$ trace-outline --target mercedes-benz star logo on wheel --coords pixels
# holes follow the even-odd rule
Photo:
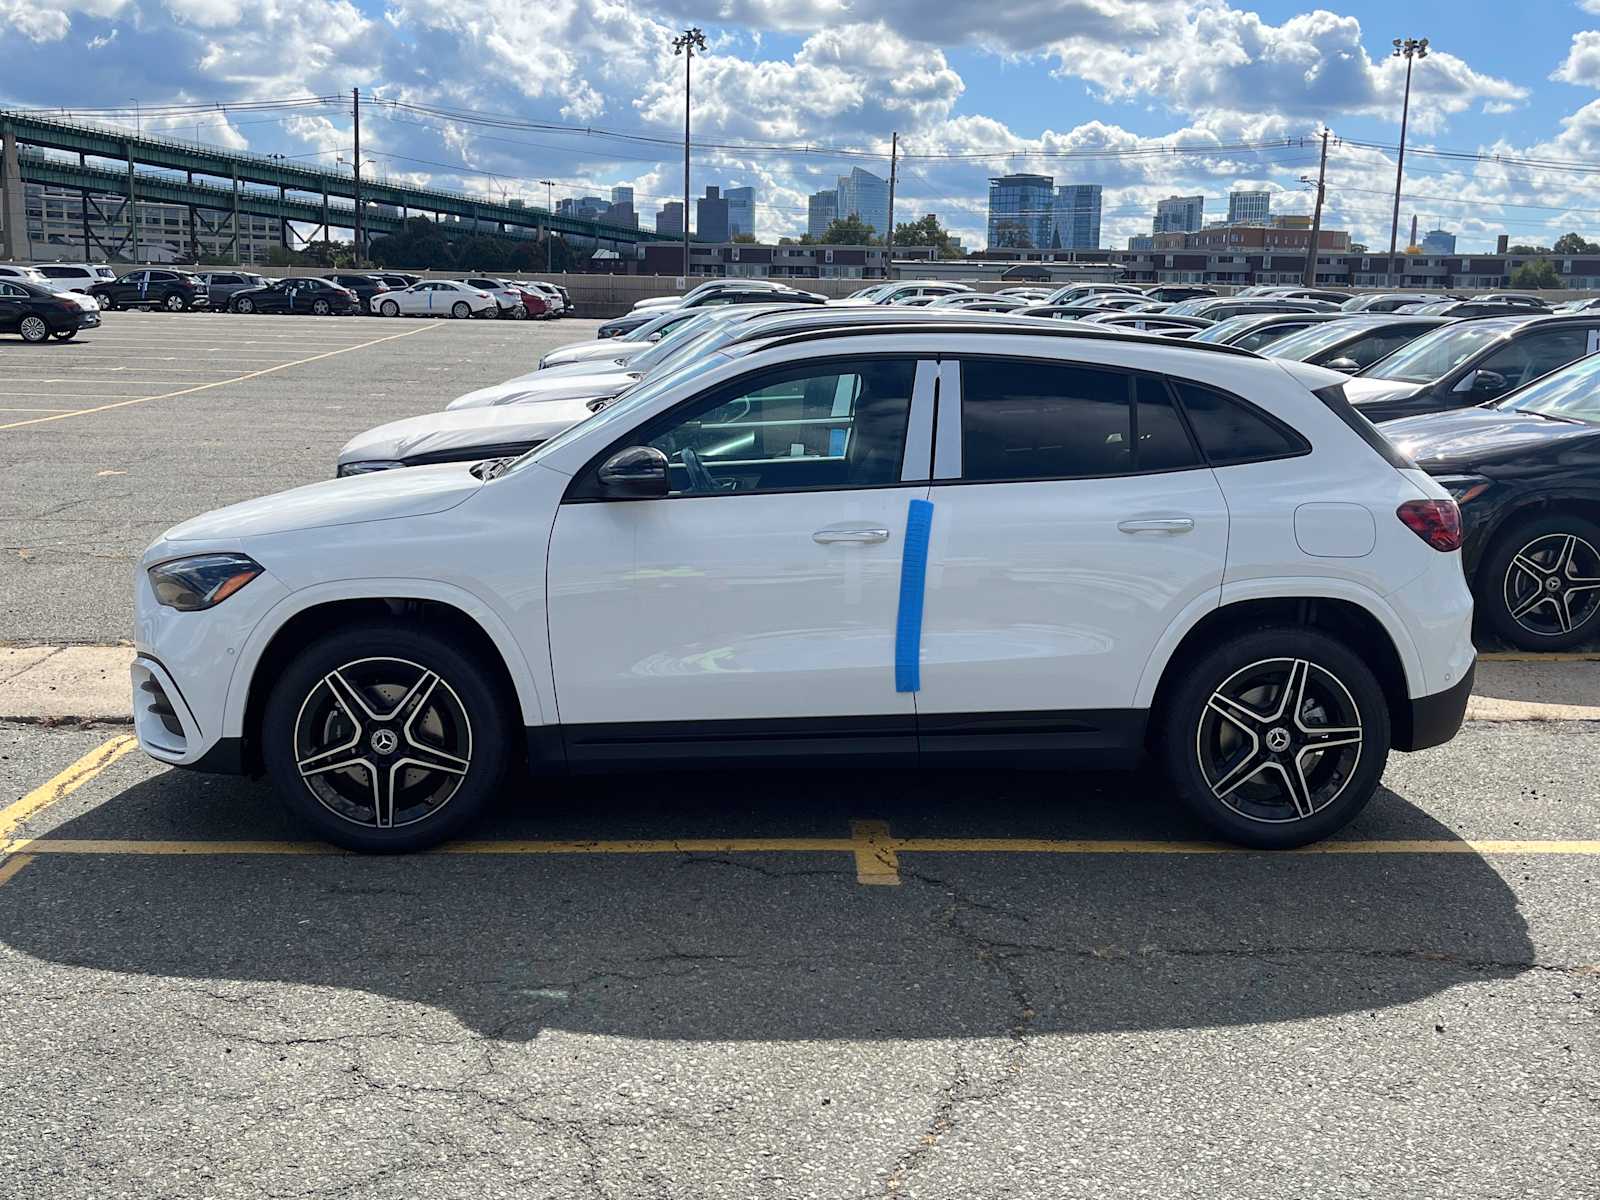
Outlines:
[[[390,729],[378,729],[371,736],[370,743],[373,750],[380,755],[387,755],[392,753],[397,749],[399,742],[398,736]]]
[[[1277,727],[1269,731],[1266,736],[1266,743],[1268,750],[1274,753],[1281,753],[1289,747],[1291,737],[1285,728]]]

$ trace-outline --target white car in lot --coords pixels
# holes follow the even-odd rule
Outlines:
[[[451,280],[425,280],[407,288],[384,293],[378,301],[377,310],[381,316],[428,316],[464,319],[472,316],[498,313],[499,304],[494,295],[485,290]]]
[[[334,480],[214,511],[170,529],[145,551],[135,576],[134,726],[143,749],[162,763],[216,770],[264,769],[292,813],[326,839],[362,851],[429,847],[464,830],[525,760],[539,773],[709,763],[771,770],[822,762],[1126,767],[1153,753],[1180,799],[1222,836],[1257,847],[1297,846],[1340,830],[1373,796],[1390,750],[1433,746],[1457,732],[1472,682],[1471,600],[1462,576],[1456,504],[1331,392],[1315,395],[1278,361],[1146,336],[994,324],[959,331],[850,327],[752,340],[696,360],[510,461],[435,466]]]

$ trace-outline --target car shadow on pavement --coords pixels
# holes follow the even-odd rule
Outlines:
[[[1486,860],[1460,846],[1457,853],[1256,854],[907,852],[900,856],[900,887],[860,886],[850,852],[358,856],[46,854],[0,891],[0,942],[45,962],[136,976],[349,989],[448,1012],[477,1035],[519,1042],[550,1028],[637,1038],[715,1041],[966,1037],[1236,1026],[1370,1011],[1425,1000],[1457,985],[1510,977],[1532,967],[1533,950],[1513,892]],[[1204,835],[1165,802],[1154,777],[888,772],[884,774],[678,775],[532,783],[475,833],[480,839],[847,837],[851,817],[886,821],[896,835],[925,837],[1193,839]],[[300,839],[261,785],[165,772],[131,786],[49,834],[53,838]],[[1452,834],[1392,792],[1375,799],[1360,835],[1454,840]]]

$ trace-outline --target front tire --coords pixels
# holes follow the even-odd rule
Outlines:
[[[471,308],[465,301],[459,301],[454,304],[451,309],[451,314],[454,319],[468,319],[471,315]]]
[[[232,306],[233,311],[240,314],[252,314],[255,310],[254,302],[249,298],[245,297],[234,300]]]
[[[1377,789],[1391,745],[1390,713],[1381,685],[1362,659],[1341,641],[1309,628],[1271,628],[1234,636],[1183,667],[1183,674],[1161,712],[1161,758],[1180,798],[1193,813],[1228,841],[1261,849],[1290,849],[1325,838],[1346,825],[1365,807]]]
[[[1553,513],[1514,525],[1498,537],[1477,570],[1476,586],[1481,613],[1496,634],[1523,650],[1556,651],[1580,644],[1600,633],[1600,525],[1577,515]]]
[[[25,342],[32,344],[40,344],[49,340],[50,333],[48,325],[43,318],[36,315],[24,315],[19,324],[19,334]]]
[[[383,316],[392,318],[398,316],[400,311],[398,304],[392,300],[386,300],[380,306],[380,311]]]
[[[374,622],[321,638],[296,655],[271,691],[262,720],[262,752],[268,772],[288,809],[325,839],[347,849],[366,852],[408,852],[432,847],[454,836],[481,813],[504,779],[519,730],[512,718],[512,701],[503,695],[486,665],[441,637],[414,625]]]

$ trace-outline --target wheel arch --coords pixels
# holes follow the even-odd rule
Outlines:
[[[1149,730],[1161,729],[1161,711],[1188,665],[1226,638],[1266,627],[1309,627],[1334,635],[1359,654],[1376,675],[1388,705],[1396,746],[1407,745],[1411,738],[1412,705],[1410,679],[1421,677],[1407,660],[1416,657],[1408,638],[1397,638],[1391,612],[1381,616],[1372,608],[1348,597],[1327,595],[1278,595],[1244,598],[1213,607],[1188,623],[1175,637],[1169,629],[1169,646],[1158,662],[1154,654],[1139,685],[1140,704],[1150,710]]]
[[[446,634],[471,648],[496,674],[496,683],[517,706],[523,727],[542,725],[549,721],[539,686],[514,636],[497,614],[470,595],[455,588],[426,581],[372,581],[359,592],[352,585],[330,585],[289,594],[263,619],[241,650],[240,659],[229,686],[223,724],[223,735],[244,739],[246,762],[259,767],[257,747],[261,716],[276,674],[261,669],[262,662],[281,662],[322,635],[359,621],[412,621]]]
[[[1478,570],[1498,543],[1519,524],[1558,512],[1573,511],[1594,523],[1600,524],[1600,493],[1586,493],[1552,489],[1519,494],[1497,509],[1483,526],[1480,538],[1468,568],[1468,580],[1476,589]]]

